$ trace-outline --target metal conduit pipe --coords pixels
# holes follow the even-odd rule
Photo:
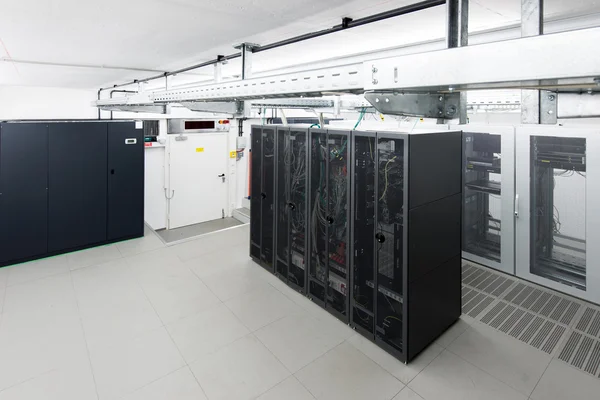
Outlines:
[[[315,38],[352,28],[411,13],[446,4],[446,0],[426,0],[421,2],[354,20],[350,18],[343,18],[342,23],[331,28],[326,29],[298,36],[281,41],[254,48],[251,52],[256,53]],[[100,99],[100,93],[105,90],[129,85],[141,82],[146,82],[157,79],[175,75],[215,64],[224,60],[228,60],[237,58],[241,56],[241,51],[224,57],[221,56],[215,59],[170,72],[165,73],[147,78],[100,89],[98,93],[98,99]]]

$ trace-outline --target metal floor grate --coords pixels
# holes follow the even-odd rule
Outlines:
[[[490,269],[467,262],[463,262],[462,275],[462,301],[463,313],[474,319],[546,353],[552,355],[574,367],[600,378],[600,308],[524,281],[517,278],[510,277]]]

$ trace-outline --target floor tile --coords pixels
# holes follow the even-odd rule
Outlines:
[[[257,400],[283,400],[281,399],[290,400],[314,400],[314,398],[308,391],[294,376],[291,376],[285,380],[257,398]]]
[[[281,382],[290,375],[283,365],[254,336],[250,334],[212,354],[202,358],[189,366],[210,400],[227,400],[231,399],[240,400],[253,399]]]
[[[529,396],[544,372],[551,360],[551,356],[532,347],[516,339],[478,323],[472,326],[449,346],[448,350],[456,354],[522,393]]]
[[[154,268],[163,269],[167,269],[172,266],[181,264],[181,261],[170,247],[164,247],[158,249],[127,257],[125,259],[127,263],[138,276],[143,276],[147,269],[151,274]]]
[[[195,378],[188,367],[184,367],[126,396],[122,400],[205,400],[207,399]]]
[[[255,290],[273,288],[268,283],[256,276],[256,274],[250,269],[245,270],[240,270],[233,273],[226,271],[203,278],[201,279],[221,301],[226,301]],[[260,268],[258,265],[256,268]]]
[[[294,314],[306,313],[302,309],[274,288],[268,287],[269,288],[256,290],[234,298],[224,303],[252,332],[279,319]]]
[[[361,335],[357,333],[347,341],[403,383],[407,384],[413,379],[445,349],[434,343],[429,346],[413,360],[408,364],[404,364]]]
[[[190,280],[198,279],[196,275],[185,265],[179,261],[175,261],[171,262],[167,262],[163,265],[146,265],[142,268],[138,267],[132,267],[132,271],[134,272],[139,283],[144,287],[158,286],[164,288],[168,288],[180,285]],[[169,258],[173,257],[172,255],[167,257]]]
[[[149,285],[142,285],[143,289],[164,324],[172,323],[186,317],[194,315],[217,304],[221,303],[219,299],[215,296],[205,284],[192,274],[188,279],[173,286],[169,286],[157,284]]]
[[[361,400],[365,399],[374,400],[388,400],[395,396],[404,386],[403,384],[388,373],[349,343],[343,343],[301,370],[295,374],[299,381],[319,400]]]
[[[195,274],[201,278],[207,277],[216,273],[235,270],[236,269],[254,267],[256,264],[250,259],[249,254],[248,245],[244,244],[245,245],[228,248],[225,252],[221,250],[214,251],[201,257],[192,259],[185,262],[185,265],[189,267]]]
[[[531,396],[531,400],[562,400],[566,399],[573,400],[587,400],[598,399],[600,395],[600,379],[573,368],[564,362],[554,359],[550,364]]]
[[[74,270],[87,267],[105,263],[116,260],[122,257],[116,245],[117,244],[110,244],[70,253],[67,254],[67,258],[70,270]]]
[[[422,397],[429,400],[526,400],[527,397],[485,372],[457,356],[445,350],[414,379],[409,383],[409,387]]]
[[[55,314],[59,313],[62,315],[77,315],[77,303],[70,274],[66,273],[7,287],[5,292],[3,312],[17,314],[31,318],[37,315],[42,315],[49,312]]]
[[[164,244],[154,233],[150,232],[151,233],[146,233],[144,237],[129,240],[116,243],[118,249],[123,257],[127,257],[149,251],[155,250],[166,246]]]
[[[7,280],[8,276],[8,268],[11,268],[9,267],[1,267],[0,270],[0,288],[4,288],[6,285]]]
[[[149,301],[145,297],[140,297],[135,300],[123,303],[114,307],[98,309],[97,311],[83,318],[82,323],[87,342],[89,347],[105,347],[120,342],[133,339],[146,333],[161,327],[163,323],[158,316]]]
[[[167,332],[163,327],[145,335],[129,341],[124,341],[110,347],[90,349],[90,356],[100,400],[117,398],[134,391],[157,380],[182,367],[185,363]]]
[[[60,312],[53,312],[51,310],[44,314],[36,314],[24,319],[22,312],[10,313],[3,313],[0,328],[0,390],[39,376],[44,373],[63,367],[72,365],[89,364],[87,348],[79,317],[66,315]]]
[[[204,255],[219,250],[226,252],[229,248],[234,247],[243,243],[249,243],[249,239],[244,228],[240,227],[210,234],[203,236],[198,239],[180,244],[171,247],[182,261],[186,261],[203,256]]]
[[[7,286],[28,282],[58,274],[70,272],[70,270],[66,255],[59,255],[29,262],[6,267],[7,277]]]
[[[405,387],[399,394],[395,396],[392,400],[424,400],[424,399],[411,389],[409,387]]]
[[[97,398],[95,383],[88,362],[79,365],[51,370],[17,385],[0,392],[0,400],[33,400],[37,399],[52,400],[96,400]]]
[[[289,316],[278,320],[255,332],[258,338],[286,367],[290,372],[294,373],[343,342],[345,338],[336,328],[332,326],[335,321],[320,321],[306,313]]]
[[[462,318],[457,321],[445,332],[435,341],[435,343],[445,348],[447,347],[468,329],[470,325]]]
[[[233,342],[247,335],[249,331],[229,309],[221,304],[190,317],[178,321],[167,326],[168,331],[187,362],[190,363],[207,354],[212,353]]]
[[[142,289],[137,282],[135,276],[125,261],[119,260],[75,271],[71,274],[79,307],[80,313],[83,317],[105,312],[119,306],[130,303],[138,304],[143,301],[146,297]]]

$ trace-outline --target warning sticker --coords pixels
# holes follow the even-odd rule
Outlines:
[[[230,158],[236,158],[237,156],[237,152],[235,151],[231,151],[230,154]]]
[[[199,153],[200,153],[204,152],[204,148],[202,147],[198,148],[196,148],[196,152]]]

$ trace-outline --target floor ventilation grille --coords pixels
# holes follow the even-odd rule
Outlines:
[[[547,289],[502,274],[485,267],[463,262],[462,275],[462,301],[463,313],[493,328],[557,358],[585,372],[600,378],[600,308]]]

